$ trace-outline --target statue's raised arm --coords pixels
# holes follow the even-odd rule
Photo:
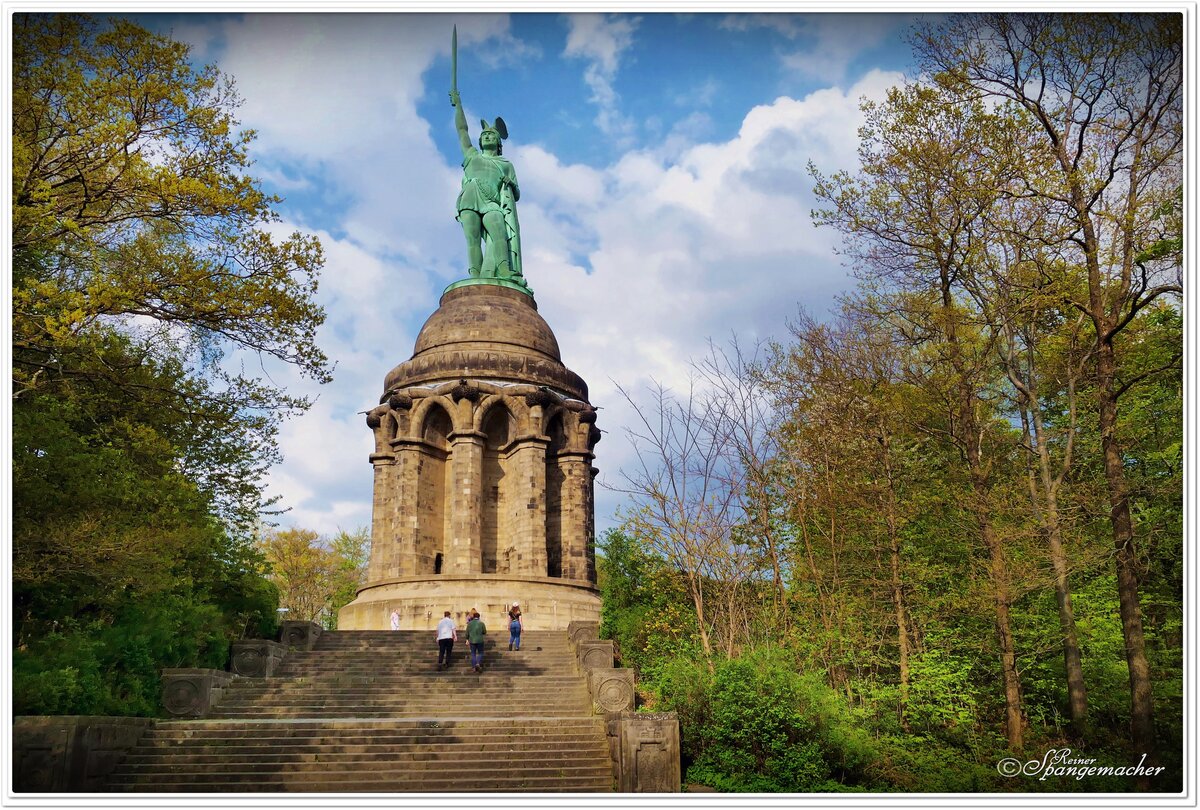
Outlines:
[[[508,138],[507,126],[498,116],[492,124],[482,119],[478,149],[472,144],[457,85],[457,39],[455,31],[452,47],[452,75],[450,99],[455,109],[455,124],[463,154],[463,172],[462,187],[456,203],[456,217],[462,225],[467,244],[469,275],[473,278],[499,279],[528,291],[521,268],[520,236],[515,204],[520,195],[515,172],[510,161],[502,156],[502,141]]]

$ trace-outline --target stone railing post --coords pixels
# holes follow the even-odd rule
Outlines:
[[[281,643],[263,639],[253,639],[233,642],[229,669],[235,674],[244,677],[271,677],[287,652],[287,646]]]
[[[23,793],[102,792],[107,777],[147,730],[153,727],[156,721],[150,718],[87,716],[20,716],[14,718],[13,727],[12,769],[14,791]]]
[[[203,717],[218,703],[224,691],[238,675],[215,669],[192,668],[162,669],[163,690],[162,695],[163,704],[168,713],[175,717]]]
[[[567,631],[569,639],[572,645],[572,649],[576,649],[579,642],[584,641],[598,640],[599,625],[597,622],[571,621],[568,625]]]
[[[614,663],[615,653],[614,642],[610,640],[587,640],[576,643],[576,654],[581,668],[586,672],[595,668],[611,669]]]
[[[604,714],[609,715],[625,711],[632,711],[635,707],[635,671],[630,668],[601,668],[597,667],[590,670],[587,674],[589,692],[592,698],[594,714]]]
[[[309,621],[281,621],[280,641],[286,649],[292,649],[306,651],[312,650],[323,630],[320,624]]]
[[[678,719],[676,713],[640,713],[625,711],[608,716],[607,731],[613,760],[615,782],[620,793],[675,793],[681,791],[681,756]]]

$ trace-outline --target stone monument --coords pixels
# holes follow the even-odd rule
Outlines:
[[[455,43],[451,95],[463,156],[464,176],[456,212],[467,240],[468,276],[450,285],[418,335],[412,357],[387,373],[380,402],[366,417],[375,439],[372,544],[366,584],[339,614],[339,629],[390,629],[395,611],[401,629],[433,629],[446,609],[463,625],[465,613],[474,608],[499,631],[510,604],[520,602],[526,629],[566,629],[570,621],[598,622],[600,603],[594,557],[594,447],[600,436],[585,382],[562,363],[556,337],[540,313],[522,272],[515,205],[519,192],[512,164],[499,155],[508,132],[502,118],[483,126],[478,150],[471,142],[457,89]]]

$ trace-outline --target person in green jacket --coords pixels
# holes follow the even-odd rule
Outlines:
[[[478,612],[474,611],[466,629],[470,650],[471,663],[475,672],[480,672],[483,660],[484,638],[487,632],[486,627]]]

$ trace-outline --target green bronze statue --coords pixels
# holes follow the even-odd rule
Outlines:
[[[463,154],[463,179],[456,205],[456,217],[462,226],[467,245],[469,275],[473,278],[495,279],[515,285],[528,291],[522,270],[519,227],[515,205],[521,194],[512,163],[502,155],[502,141],[508,138],[507,127],[502,118],[497,117],[492,125],[483,120],[477,149],[472,143],[457,87],[457,39],[455,31],[452,47],[452,86],[449,97],[456,111],[455,122]]]

